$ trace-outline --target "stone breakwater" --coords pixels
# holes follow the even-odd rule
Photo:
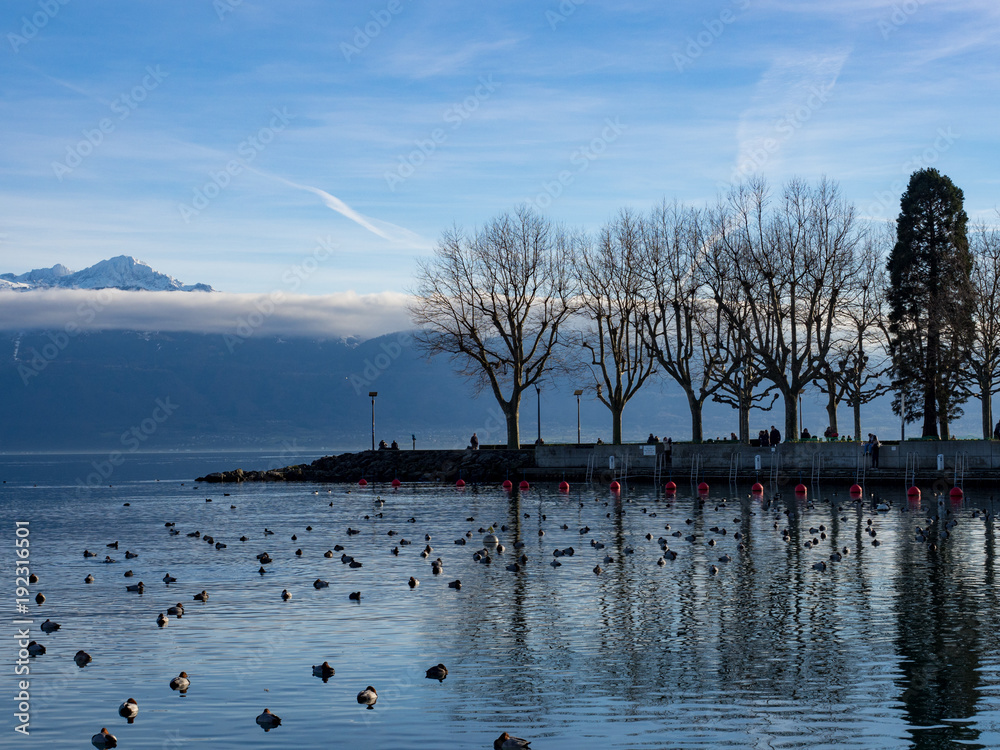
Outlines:
[[[454,482],[460,478],[469,483],[483,482],[498,483],[508,478],[515,482],[520,480],[523,472],[536,468],[534,450],[509,451],[505,450],[465,450],[457,451],[435,450],[380,450],[323,457],[309,464],[302,464],[269,470],[247,470],[239,469],[213,473],[199,478],[195,481],[211,483],[266,482],[356,482],[363,478],[370,482],[389,482],[395,479],[405,482]]]

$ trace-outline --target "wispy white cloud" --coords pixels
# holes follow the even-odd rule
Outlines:
[[[739,148],[733,174],[737,179],[753,173],[766,171],[766,167],[779,161],[783,144],[813,120],[831,97],[839,74],[850,54],[848,50],[837,50],[824,55],[798,56],[781,56],[767,69],[756,84],[750,106],[739,114],[737,133]]]
[[[181,292],[129,292],[118,290],[42,290],[30,292],[0,291],[0,331],[47,330],[70,332],[110,330],[179,331],[225,334],[241,337],[268,335],[327,337],[357,336],[364,339],[411,327],[406,307],[407,295],[391,292],[363,295],[352,293],[312,296],[275,292],[267,295]]]

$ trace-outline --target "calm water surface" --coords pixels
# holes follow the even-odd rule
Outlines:
[[[1000,748],[1000,611],[996,573],[996,520],[980,513],[1000,506],[988,493],[972,491],[962,503],[908,502],[901,492],[885,490],[859,504],[823,486],[805,502],[789,496],[757,501],[736,490],[714,489],[705,503],[687,496],[669,502],[648,488],[629,488],[619,498],[601,487],[576,486],[566,495],[550,485],[510,494],[492,487],[405,486],[399,489],[319,485],[196,486],[189,478],[212,470],[285,464],[314,457],[132,456],[103,487],[80,489],[95,457],[0,457],[0,518],[12,550],[14,520],[31,521],[31,566],[48,601],[30,608],[34,636],[48,651],[31,662],[31,736],[17,746],[88,747],[90,736],[106,725],[124,748],[214,747],[489,748],[502,730],[531,739],[538,748]],[[486,566],[471,559],[491,524],[507,549]],[[339,543],[364,566],[354,569],[322,554]],[[141,708],[132,726],[117,715],[117,705],[133,696]],[[283,723],[266,735],[253,720],[267,706]],[[155,617],[178,601],[187,613],[160,629]],[[380,696],[373,710],[357,704],[355,695],[370,684]],[[192,680],[186,696],[172,691],[167,683],[183,669]],[[12,697],[4,676],[5,746],[11,736]],[[337,671],[327,683],[312,676],[310,667],[327,660]],[[441,661],[450,671],[442,683],[424,678],[425,669]],[[72,661],[77,649],[87,649],[94,661],[81,670]],[[678,557],[659,566],[661,535]],[[222,550],[187,534],[196,530],[228,545]],[[930,518],[939,518],[927,542],[915,538]],[[266,551],[275,559],[261,576],[256,555]],[[519,573],[505,570],[523,551],[529,560]],[[47,617],[63,626],[47,636],[38,627]],[[553,549],[575,548],[552,568]],[[141,596],[124,588],[141,579],[147,587]],[[430,560],[443,559],[443,574],[432,575]],[[191,600],[203,588],[211,595],[205,604]],[[837,563],[828,558],[846,546],[851,550]],[[888,513],[874,510],[879,500],[892,502]],[[314,590],[315,578],[329,580],[329,588]]]

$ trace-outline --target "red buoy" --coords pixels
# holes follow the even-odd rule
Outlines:
[[[853,484],[850,489],[850,494],[853,496],[859,496],[863,494],[863,490],[861,486],[857,484]]]
[[[964,493],[962,489],[956,486],[952,488],[949,494],[952,499],[960,499],[964,497]]]
[[[701,493],[705,493],[709,492],[709,487],[708,483],[703,481],[698,486],[698,491]]]
[[[919,488],[915,485],[908,488],[907,493],[907,498],[915,498],[919,499],[921,496],[921,492]]]
[[[526,490],[530,488],[530,483],[526,480],[522,480],[519,484],[519,488],[522,490]]]
[[[505,479],[502,484],[502,488],[506,490],[508,490],[512,489],[513,485],[511,481],[509,479]]]
[[[564,480],[559,484],[559,490],[563,492],[567,492],[570,490],[570,486],[568,482]]]
[[[466,484],[464,480],[460,478],[461,479],[458,479],[456,483],[456,487],[462,488],[465,487],[465,483]]]
[[[615,480],[610,483],[610,490],[613,492],[620,492],[621,486],[619,482]]]
[[[362,487],[367,486],[368,482],[363,478],[362,477],[358,483],[360,487],[361,485]]]
[[[398,478],[394,478],[391,483],[391,487],[398,488],[402,483]]]
[[[761,483],[757,482],[752,487],[752,494],[763,494],[764,488]]]
[[[668,493],[675,493],[677,489],[676,483],[672,481],[668,481],[665,486],[665,491]]]
[[[795,494],[799,495],[803,495],[807,494],[807,487],[803,484],[799,483],[795,488]]]

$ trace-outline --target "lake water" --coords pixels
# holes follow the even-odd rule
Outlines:
[[[0,516],[11,561],[16,521],[30,521],[30,568],[41,580],[30,588],[32,635],[48,652],[30,660],[30,737],[13,733],[15,638],[7,638],[2,694],[4,746],[79,749],[105,725],[125,748],[489,748],[502,730],[532,740],[532,748],[1000,748],[1000,608],[996,575],[996,519],[976,512],[1000,507],[990,494],[971,489],[962,503],[910,502],[895,487],[859,504],[825,486],[804,501],[788,496],[763,501],[715,487],[704,504],[689,496],[669,501],[650,487],[628,487],[619,498],[602,487],[574,486],[567,495],[548,485],[512,494],[496,488],[417,486],[366,488],[341,485],[195,485],[190,478],[216,469],[261,468],[315,458],[311,456],[134,455],[107,478],[113,486],[85,487],[106,456],[0,456]],[[507,549],[487,566],[472,559],[491,524]],[[7,621],[15,620],[12,565],[5,564]],[[363,565],[355,569],[323,554],[339,544]],[[254,721],[266,706],[283,719],[267,734]],[[131,696],[140,710],[132,725],[117,715],[117,706]],[[158,628],[156,615],[183,601],[185,615]],[[169,681],[184,669],[192,681],[185,696],[170,689]],[[355,695],[370,684],[379,692],[373,709],[358,704]],[[425,669],[441,662],[450,670],[444,682],[424,678]],[[326,660],[337,670],[325,684],[310,669]],[[661,535],[678,557],[659,566]],[[917,541],[914,531],[938,517],[929,541]],[[196,530],[228,545],[223,550],[187,534]],[[72,657],[81,648],[94,658],[81,670]],[[505,569],[523,551],[529,559],[518,573]],[[63,627],[47,636],[38,627],[48,617]],[[256,555],[266,551],[274,558],[261,576]],[[553,549],[575,548],[552,568]],[[443,574],[432,575],[430,560],[443,558]],[[126,585],[141,580],[144,594],[126,592]],[[206,604],[191,600],[203,588],[211,594]],[[837,563],[829,555],[846,547],[851,550]],[[879,500],[892,502],[888,513],[874,510]]]

